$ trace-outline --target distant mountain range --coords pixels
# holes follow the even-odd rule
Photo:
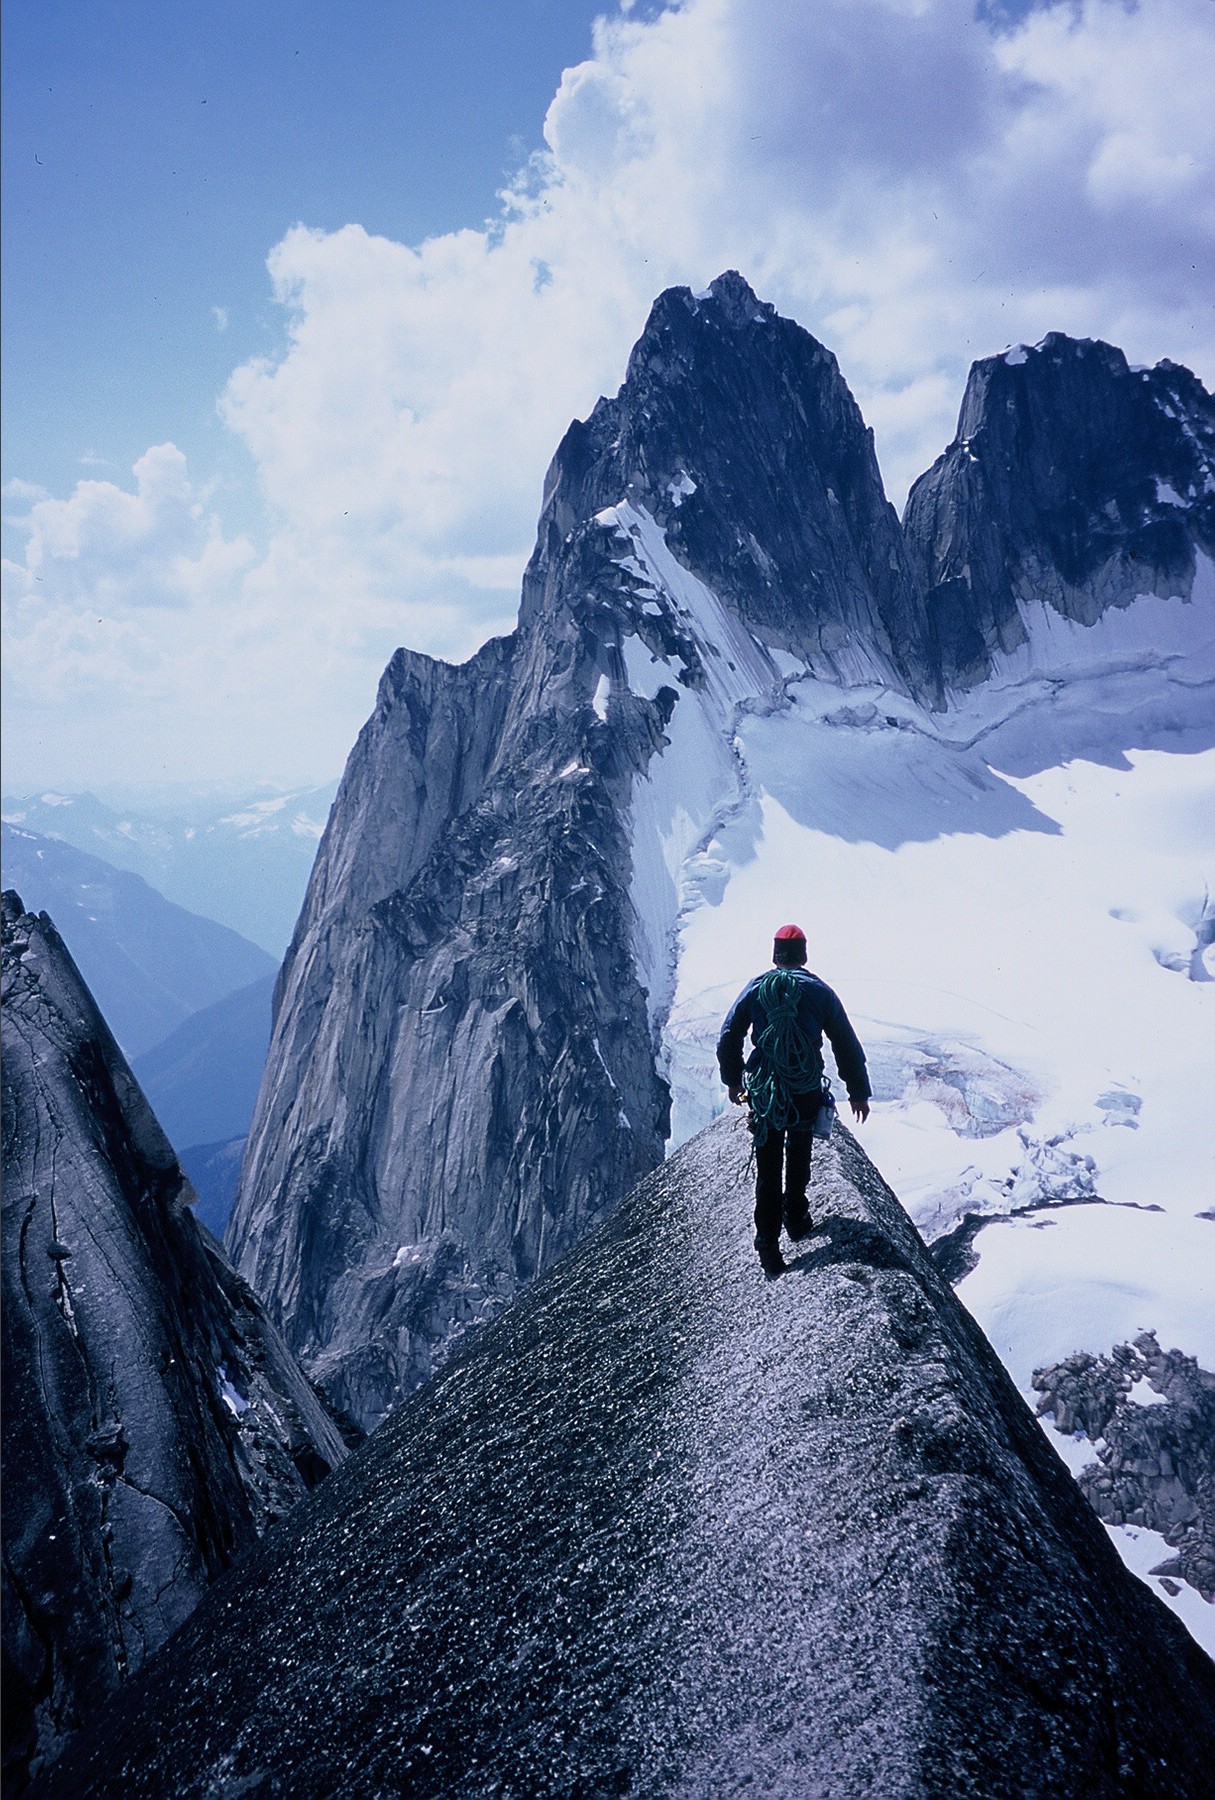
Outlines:
[[[88,794],[44,793],[3,798],[4,820],[102,857],[111,865],[140,875],[170,900],[228,926],[279,958],[290,940],[316,850],[336,788],[335,782],[285,793],[259,792],[243,800],[200,800],[192,805],[117,809]]]
[[[218,1239],[223,1240],[232,1210],[247,1136],[243,1135],[216,1143],[191,1144],[180,1155],[181,1164],[196,1193],[195,1216]]]
[[[268,974],[191,1015],[168,1036],[133,1059],[132,1068],[160,1122],[179,1154],[196,1145],[210,1145],[246,1134],[251,1123],[270,1033],[274,974]]]
[[[5,884],[18,890],[31,911],[47,911],[55,919],[72,956],[128,1057],[137,1057],[159,1043],[193,1015],[251,984],[273,981],[276,961],[263,949],[224,925],[169,901],[143,878],[60,840],[5,822],[1,828]]]
[[[194,1014],[163,1041],[133,1060],[132,1068],[198,1194],[196,1217],[222,1239],[231,1210],[244,1146],[254,1112],[270,1034],[274,976],[267,976]]]
[[[231,1212],[244,1146],[254,1113],[270,1032],[274,976],[266,976],[192,1015],[160,1043],[133,1060],[132,1068],[197,1192],[196,1217],[222,1239]]]

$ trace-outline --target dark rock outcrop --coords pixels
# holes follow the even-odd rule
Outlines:
[[[844,1132],[817,1156],[813,1201],[821,1226],[787,1275],[766,1284],[749,1247],[748,1134],[738,1118],[717,1123],[651,1176],[600,1231],[479,1334],[217,1587],[41,1793],[137,1800],[255,1792],[265,1796],[586,1796],[858,1795],[991,1800],[1207,1796],[1215,1757],[1215,1668],[1163,1606],[1128,1572],[972,1320],[937,1274],[893,1196]]]
[[[930,700],[939,690],[923,603],[894,509],[886,499],[869,431],[831,353],[801,327],[758,300],[743,278],[733,271],[717,279],[702,297],[676,287],[660,295],[629,361],[625,383],[614,399],[601,399],[588,420],[571,425],[547,475],[535,554],[524,581],[521,624],[525,630],[537,612],[566,612],[584,591],[591,607],[606,587],[596,513],[627,498],[642,504],[664,528],[671,551],[768,647],[787,652],[828,678],[855,679],[863,670]]]
[[[988,677],[995,654],[1014,651],[1027,640],[1018,602],[1043,601],[1064,617],[1089,626],[1104,612],[1143,594],[1190,597],[1198,548],[1215,557],[1215,402],[1189,370],[1166,360],[1151,369],[1131,369],[1119,348],[1051,332],[1041,344],[979,361],[971,369],[954,442],[911,490],[904,517],[908,546],[923,586],[938,650],[940,676],[948,687],[970,687]]]
[[[1095,1462],[1079,1474],[1079,1484],[1099,1516],[1111,1525],[1135,1524],[1158,1532],[1177,1553],[1151,1571],[1166,1580],[1186,1580],[1209,1602],[1215,1601],[1215,1376],[1178,1350],[1161,1351],[1154,1333],[1141,1333],[1132,1344],[1116,1345],[1108,1358],[1081,1353],[1033,1374],[1039,1414],[1051,1415],[1060,1433],[1083,1432],[1093,1443]]]
[[[188,1211],[193,1192],[53,925],[6,891],[3,901],[3,1523],[5,1772],[7,1791],[19,1792],[28,1769],[42,1767],[188,1614],[210,1581],[346,1453],[341,1437],[253,1295]]]
[[[619,394],[569,431],[549,471],[535,554],[526,573],[519,629],[457,668],[398,651],[346,771],[278,988],[275,1030],[228,1240],[234,1256],[311,1372],[338,1402],[369,1426],[434,1367],[455,1333],[498,1310],[661,1157],[669,1102],[656,1062],[669,945],[636,892],[635,794],[692,713],[712,715],[715,750],[734,784],[729,742],[737,705],[786,705],[778,654],[837,679],[878,678],[910,691],[935,693],[923,610],[864,424],[830,353],[728,274],[701,299],[676,289],[658,300]],[[629,676],[629,657],[656,671],[651,681]],[[653,863],[671,884],[655,834]]]

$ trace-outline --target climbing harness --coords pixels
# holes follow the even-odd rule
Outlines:
[[[763,1029],[755,1033],[756,1066],[748,1071],[746,1085],[754,1144],[758,1149],[772,1131],[782,1131],[803,1122],[796,1098],[820,1087],[823,1075],[822,1057],[797,1019],[800,983],[794,971],[777,968],[764,975],[755,990],[755,1001],[767,1017]]]

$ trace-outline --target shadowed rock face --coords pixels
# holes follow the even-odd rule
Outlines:
[[[869,431],[830,351],[755,296],[741,276],[729,272],[700,297],[678,287],[661,294],[630,358],[626,380],[615,399],[601,399],[588,420],[571,425],[548,473],[536,552],[525,578],[521,623],[526,627],[536,610],[568,607],[574,583],[554,593],[585,538],[594,552],[603,542],[594,515],[628,497],[662,522],[671,549],[765,644],[807,660],[819,675],[847,677],[862,665],[929,701],[940,692],[922,600],[894,510],[886,500]],[[604,585],[588,570],[593,589]]]
[[[827,673],[874,672],[902,688],[932,689],[924,616],[866,430],[832,357],[806,333],[759,303],[740,276],[723,276],[702,300],[676,289],[658,300],[619,394],[567,434],[552,467],[517,631],[456,668],[402,651],[393,659],[345,774],[277,994],[276,1025],[228,1240],[235,1258],[314,1377],[367,1426],[435,1367],[454,1335],[498,1310],[661,1158],[669,1100],[656,1063],[655,1014],[638,971],[629,808],[677,710],[722,680],[723,646],[639,577],[624,526],[596,515],[625,504],[661,527],[671,553],[695,572],[743,633],[766,706],[787,704],[772,652],[783,647]],[[643,694],[629,687],[622,645],[671,654],[670,685]]]
[[[3,900],[3,1350],[5,1791],[20,1792],[27,1769],[52,1759],[65,1741],[187,1616],[212,1578],[346,1454],[342,1440],[255,1298],[187,1210],[193,1192],[54,928],[9,892]]]
[[[937,1274],[892,1194],[845,1132],[817,1151],[812,1203],[821,1226],[787,1275],[765,1283],[749,1246],[748,1134],[736,1118],[718,1122],[647,1179],[612,1219],[481,1333],[225,1579],[43,1792],[88,1796],[302,1795],[699,1796],[958,1796],[962,1800],[1207,1795],[1215,1743],[1215,1668],[1157,1600],[1126,1570],[976,1327]]]
[[[1064,617],[1090,626],[1103,612],[1143,594],[1190,597],[1198,548],[1215,557],[1215,402],[1190,371],[1165,360],[1150,370],[1131,369],[1120,349],[1052,332],[1040,346],[982,360],[972,366],[954,443],[911,490],[904,518],[908,547],[923,585],[946,686],[969,687],[988,677],[994,654],[1015,651],[1027,638],[1017,601],[1045,601]]]

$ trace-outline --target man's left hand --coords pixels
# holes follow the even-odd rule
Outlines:
[[[746,1097],[745,1089],[741,1087],[730,1087],[728,1091],[730,1101],[736,1105],[741,1105],[745,1103]]]
[[[849,1100],[850,1108],[856,1120],[862,1123],[868,1119],[870,1108],[867,1100],[861,1101]]]

